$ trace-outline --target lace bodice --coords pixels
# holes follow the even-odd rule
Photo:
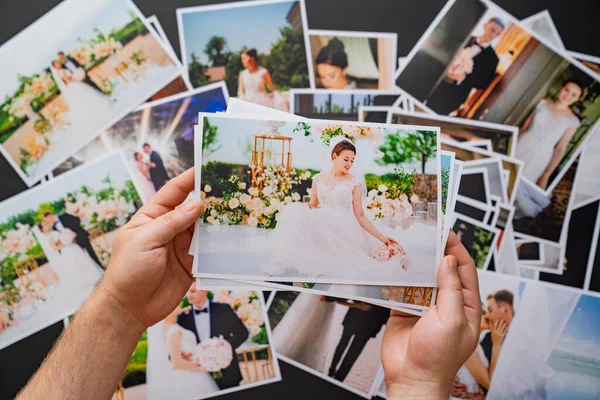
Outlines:
[[[249,96],[253,95],[256,92],[264,92],[264,76],[267,71],[264,67],[259,67],[255,72],[251,72],[247,69],[242,70],[242,76],[245,94]]]
[[[344,211],[352,211],[353,198],[352,193],[354,187],[361,183],[352,176],[348,180],[338,181],[332,184],[326,182],[318,173],[313,179],[317,187],[317,194],[320,208],[331,208]]]

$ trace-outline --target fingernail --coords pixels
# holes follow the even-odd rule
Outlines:
[[[457,259],[453,256],[447,256],[446,259],[447,264],[449,269],[452,271],[457,269]]]
[[[183,206],[183,210],[186,212],[190,212],[194,211],[197,207],[199,203],[195,200],[189,199],[191,200],[186,201]]]

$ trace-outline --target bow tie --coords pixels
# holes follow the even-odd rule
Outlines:
[[[205,308],[199,309],[194,309],[194,311],[196,315],[202,313],[208,313],[208,309],[206,306]]]

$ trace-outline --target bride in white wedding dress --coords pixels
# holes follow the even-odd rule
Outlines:
[[[40,240],[46,240],[49,246],[53,251],[53,256],[51,256],[53,269],[59,277],[61,290],[69,289],[82,290],[89,290],[95,286],[102,276],[100,269],[87,252],[78,245],[75,241],[75,233],[66,227],[63,233],[53,230],[45,224],[40,224],[39,228],[42,232],[43,236]]]
[[[240,72],[238,83],[238,97],[246,101],[268,107],[284,111],[289,111],[288,105],[276,88],[272,81],[271,76],[268,70],[258,64],[258,55],[256,49],[245,49],[241,55],[241,60],[245,69]],[[264,89],[268,87],[269,93]]]
[[[523,125],[517,142],[516,157],[524,162],[522,174],[530,181],[543,189],[547,187],[550,177],[559,164],[573,136],[580,125],[580,121],[569,107],[581,98],[584,89],[575,81],[565,81],[558,94],[554,100],[548,99],[542,99]]]
[[[83,81],[85,77],[85,71],[81,70],[81,73],[72,73],[63,68],[60,61],[55,60],[52,65],[51,70],[58,87],[69,108],[68,113],[68,120],[71,125],[77,124],[76,119],[86,119],[93,115],[104,115],[109,113],[114,104],[109,95],[103,95],[97,90]]]
[[[311,278],[328,277],[363,278],[400,270],[403,266],[401,260],[393,259],[379,261],[369,255],[383,245],[390,247],[399,245],[395,239],[381,233],[366,217],[362,204],[363,183],[350,173],[356,157],[356,146],[343,136],[338,136],[330,142],[328,154],[331,160],[331,168],[314,176],[308,205],[303,203],[291,203],[278,215],[277,224],[271,236],[271,261],[262,271],[268,274],[277,275],[282,271],[290,270]]]
[[[219,391],[219,387],[208,371],[207,373],[199,364],[189,360],[191,356],[195,351],[197,344],[194,332],[186,329],[177,324],[177,316],[184,312],[193,312],[190,307],[184,309],[177,307],[164,321],[165,339],[173,372],[173,382],[172,384],[174,399],[189,399],[201,397],[207,394]]]

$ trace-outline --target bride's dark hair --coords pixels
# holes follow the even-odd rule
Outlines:
[[[348,150],[354,152],[352,153],[356,154],[356,147],[351,142],[347,140],[344,140],[340,142],[332,149],[331,156],[333,159],[333,155],[339,156],[344,150]]]
[[[258,57],[257,50],[254,48],[250,48],[248,49],[244,49],[242,52],[242,54],[244,54],[252,58],[258,63]]]
[[[344,50],[344,45],[338,38],[334,38],[329,41],[327,45],[321,49],[317,55],[315,62],[316,65],[322,64],[326,64],[344,69],[348,67],[348,59],[346,54]]]

